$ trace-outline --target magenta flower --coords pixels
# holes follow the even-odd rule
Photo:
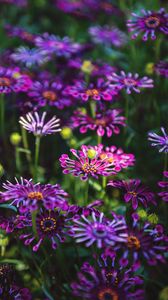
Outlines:
[[[155,65],[155,69],[156,73],[167,78],[168,78],[168,62],[166,61],[160,61],[159,63]]]
[[[166,202],[168,202],[168,181],[161,181],[159,182],[158,183],[159,187],[163,188],[162,189],[166,188],[166,189],[165,191],[161,191],[161,192],[157,194],[161,197],[162,197],[162,200]],[[164,177],[168,178],[168,171],[164,171],[163,176],[164,174]]]
[[[86,242],[86,247],[90,247],[92,244],[96,243],[96,244],[98,248],[102,248],[108,245],[114,246],[117,243],[121,243],[126,242],[127,238],[126,229],[126,225],[123,219],[119,219],[115,218],[112,221],[105,218],[103,213],[102,213],[98,216],[97,217],[93,211],[90,219],[89,215],[87,218],[83,215],[82,215],[80,220],[76,219],[73,220],[75,224],[72,229],[75,232],[73,236],[76,240],[77,243]]]
[[[90,176],[96,178],[97,180],[98,176],[109,176],[113,174],[115,174],[114,167],[113,163],[108,162],[106,158],[102,159],[98,158],[101,152],[101,148],[98,146],[92,147],[94,146],[89,146],[83,145],[80,150],[70,149],[71,153],[76,157],[76,160],[72,159],[66,154],[62,154],[59,160],[63,169],[63,173],[65,174],[69,174],[70,173],[74,176],[79,176],[83,180],[87,180]]]
[[[21,73],[19,68],[15,68],[13,69],[8,68],[0,67],[0,94],[8,94],[13,92],[17,93],[18,92],[24,92],[28,90],[31,87],[32,83],[32,82],[29,76]]]
[[[97,112],[94,118],[93,118],[79,110],[75,111],[74,114],[71,119],[72,123],[72,127],[77,128],[79,128],[80,133],[85,133],[89,130],[91,130],[96,131],[96,132],[98,136],[102,136],[107,135],[107,137],[111,137],[113,133],[114,134],[119,134],[120,132],[120,127],[122,126],[126,126],[125,121],[125,117],[119,115],[121,111],[120,109],[110,109],[100,113]]]
[[[75,98],[79,98],[83,100],[83,101],[87,101],[91,99],[98,101],[103,100],[108,101],[112,101],[114,96],[118,94],[118,90],[115,86],[115,88],[109,86],[102,78],[99,78],[96,83],[90,83],[88,87],[84,81],[76,81],[74,85],[72,86],[67,86],[65,90],[65,92]]]
[[[29,226],[32,226],[31,218],[31,214],[30,213],[24,214],[19,214],[15,212],[11,211],[13,212],[11,214],[6,216],[3,211],[0,214],[0,228],[6,231],[8,234],[15,231],[17,232],[19,230]]]
[[[159,152],[162,152],[167,153],[168,151],[168,136],[164,128],[162,126],[161,129],[163,136],[161,136],[153,132],[150,132],[148,135],[148,140],[152,142],[151,145],[155,147],[155,146],[159,148]]]
[[[31,132],[36,136],[41,136],[56,133],[60,131],[61,131],[59,121],[60,123],[60,119],[56,119],[58,118],[56,116],[52,117],[49,121],[45,123],[46,113],[45,111],[40,117],[39,115],[36,111],[35,113],[27,113],[25,117],[20,117],[19,122],[22,126],[24,128],[30,132]]]
[[[108,186],[112,186],[116,188],[122,189],[122,190],[124,193],[124,199],[126,203],[131,202],[132,202],[132,206],[135,211],[138,207],[139,203],[140,203],[147,208],[150,203],[154,205],[156,205],[156,203],[154,193],[153,193],[146,187],[141,184],[141,180],[137,179],[132,179],[134,180],[124,181],[125,180],[117,181],[110,181],[108,184]]]
[[[164,8],[161,8],[158,12],[148,11],[142,10],[142,16],[140,16],[134,13],[132,13],[133,19],[127,21],[128,30],[132,33],[132,39],[138,38],[136,37],[141,34],[143,35],[142,40],[147,41],[149,37],[153,40],[155,40],[158,33],[168,34],[168,14],[166,13]]]
[[[110,83],[109,87],[121,89],[126,89],[127,94],[131,94],[132,90],[136,92],[136,93],[140,93],[140,90],[143,88],[152,88],[154,87],[153,82],[153,80],[147,77],[139,78],[139,76],[137,73],[133,75],[134,74],[129,73],[127,74],[123,71],[121,71],[119,76],[115,73],[111,73],[113,74],[107,76],[107,77],[110,82]]]
[[[56,184],[55,185],[47,184],[33,183],[32,180],[33,179],[29,180],[21,178],[21,184],[17,179],[15,184],[8,182],[2,185],[6,191],[3,192],[3,195],[6,201],[10,201],[11,205],[14,205],[19,208],[20,212],[23,213],[36,210],[40,207],[44,207],[49,210],[52,210],[56,208],[60,208],[63,210],[68,210],[68,204],[66,200],[68,195],[65,191],[61,189],[60,185]]]
[[[37,102],[38,106],[41,107],[42,107],[48,104],[48,105],[57,107],[58,109],[62,109],[71,105],[72,103],[70,97],[65,96],[64,93],[64,87],[62,83],[57,81],[52,81],[45,80],[41,81],[35,81],[32,85],[31,89],[29,90],[28,94],[33,100],[33,101]]]

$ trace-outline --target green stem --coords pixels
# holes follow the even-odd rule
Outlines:
[[[84,201],[84,205],[87,205],[88,201],[89,191],[89,178],[86,182],[85,194]]]
[[[19,174],[20,174],[21,169],[21,165],[20,154],[19,149],[17,146],[15,149],[16,164],[16,168]]]
[[[1,94],[0,99],[0,124],[1,128],[0,129],[2,136],[4,136],[4,127],[5,123],[4,125],[5,119],[5,105],[4,98],[4,94]]]
[[[159,61],[160,57],[160,53],[161,47],[162,38],[161,37],[157,39],[156,38],[155,52],[155,57],[156,61]]]
[[[38,166],[39,158],[40,144],[41,136],[36,136],[35,141],[35,152],[34,167],[34,182],[37,182],[38,178]]]
[[[102,136],[97,135],[97,143],[100,144],[102,143]]]
[[[37,209],[36,211],[32,211],[31,215],[32,219],[32,224],[33,232],[36,238],[37,236],[36,222]]]
[[[96,104],[94,100],[90,100],[90,109],[92,118],[95,118],[96,112]]]
[[[27,132],[22,126],[21,128],[22,138],[24,149],[29,150],[29,146],[27,136]],[[27,153],[26,154],[26,158],[29,163],[31,163],[31,154]]]

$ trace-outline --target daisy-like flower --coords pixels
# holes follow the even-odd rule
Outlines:
[[[147,41],[149,37],[153,40],[155,40],[158,33],[168,34],[168,14],[166,13],[164,8],[159,9],[161,10],[155,12],[153,11],[148,11],[142,10],[142,16],[140,16],[134,13],[132,13],[133,19],[127,21],[128,30],[132,33],[132,39],[138,38],[137,37],[137,36],[142,34],[142,40]]]
[[[26,67],[30,68],[34,66],[38,66],[42,65],[48,61],[49,60],[49,56],[45,55],[41,50],[35,48],[29,49],[31,48],[20,46],[13,54],[12,52],[11,56],[10,56],[13,61],[24,64]]]
[[[161,189],[166,188],[167,190],[163,191],[157,194],[161,197],[162,197],[162,200],[166,202],[168,202],[168,186],[168,181],[162,181],[158,182],[159,187],[163,188]],[[168,171],[164,171],[163,173],[164,177],[168,178]]]
[[[97,247],[100,248],[107,247],[105,246],[109,245],[113,246],[118,243],[122,243],[126,242],[127,237],[126,230],[126,225],[124,219],[114,218],[112,219],[114,220],[109,220],[105,218],[103,212],[102,214],[101,212],[99,216],[96,216],[95,212],[92,212],[92,214],[90,218],[88,215],[87,219],[84,215],[81,216],[81,220],[75,219],[74,217],[74,221],[75,225],[73,227],[74,235],[73,235],[76,240],[77,243],[85,242],[86,243],[86,247],[90,247],[92,244],[96,243]]]
[[[71,119],[72,123],[72,127],[77,128],[79,128],[80,133],[85,133],[89,130],[91,130],[96,131],[96,132],[98,136],[102,136],[107,135],[107,137],[111,137],[113,133],[114,134],[119,134],[120,132],[120,127],[122,126],[126,126],[125,121],[125,117],[120,115],[121,110],[119,109],[110,109],[100,113],[97,112],[94,118],[84,113],[80,110],[75,111],[74,114]]]
[[[159,148],[159,152],[162,152],[167,153],[168,151],[168,135],[167,135],[165,130],[162,126],[161,129],[161,131],[163,135],[164,136],[161,136],[153,132],[150,132],[148,135],[148,140],[153,143],[151,143],[151,147],[152,146],[156,147],[155,146]]]
[[[72,42],[72,40],[68,37],[61,38],[52,34],[52,35],[47,34],[49,33],[44,33],[44,34],[35,38],[35,44],[43,53],[48,54],[54,54],[57,56],[61,56],[68,57],[80,51],[81,49],[81,45],[77,43]]]
[[[80,271],[77,275],[78,275],[78,281],[71,284],[72,291],[73,295],[79,297],[79,299],[102,300],[133,300],[135,299],[140,300],[144,300],[144,292],[142,288],[143,280],[138,276],[134,274],[133,265],[130,269],[126,264],[117,263],[114,258],[108,266],[107,263],[103,264],[96,268],[90,265],[89,263],[85,262],[82,267]]]
[[[14,26],[9,25],[11,24],[6,24],[4,27],[7,33],[10,37],[17,37],[23,40],[23,41],[30,42],[28,43],[32,42],[32,44],[35,38],[37,36],[33,34],[29,32],[28,32],[24,29],[20,27]]]
[[[167,78],[168,78],[168,61],[160,61],[159,63],[155,65],[155,69],[156,73]]]
[[[71,105],[73,103],[72,102],[69,96],[65,96],[64,93],[64,87],[62,83],[57,81],[58,82],[54,81],[54,82],[46,80],[42,80],[44,81],[37,81],[33,83],[31,88],[28,92],[29,97],[30,97],[35,101],[37,102],[38,106],[42,107],[48,104],[48,105],[57,107],[58,109],[62,109]]]
[[[137,179],[131,179],[133,180],[125,181],[124,180],[110,181],[108,184],[108,186],[113,186],[113,187],[121,189],[124,193],[124,200],[126,203],[131,202],[132,202],[132,207],[135,211],[138,207],[139,203],[140,203],[147,208],[150,203],[154,205],[156,205],[156,203],[154,193],[151,192],[148,188],[141,184],[141,180]]]
[[[132,226],[128,226],[127,232],[128,236],[127,239],[127,243],[123,245],[124,252],[123,257],[125,258],[129,258],[138,264],[140,261],[144,260],[147,264],[151,265],[155,265],[160,262],[165,263],[165,255],[167,252],[168,243],[167,245],[168,238],[165,236],[163,226],[157,225],[154,227],[149,223],[142,224],[139,220],[139,216],[135,213],[132,215],[133,219]]]
[[[41,136],[55,133],[61,131],[60,124],[60,119],[56,119],[58,118],[55,116],[51,118],[48,122],[45,122],[46,114],[46,112],[44,112],[40,117],[39,114],[36,112],[32,113],[27,113],[25,117],[20,117],[19,122],[22,126],[24,128],[30,132],[31,132],[36,136]]]
[[[64,214],[59,211],[54,211],[42,210],[37,214],[36,219],[36,228],[38,237],[38,241],[37,242],[33,247],[33,251],[38,251],[39,247],[40,247],[41,243],[48,239],[50,240],[52,244],[52,248],[55,249],[57,248],[59,242],[63,242],[65,241],[65,237],[69,234],[68,230],[70,225],[68,225],[69,219],[68,219],[66,214]],[[27,233],[20,235],[19,239],[24,240],[24,244],[27,246],[35,242],[36,241],[36,237],[34,236],[32,232],[31,233]]]
[[[0,94],[8,94],[13,92],[17,93],[18,92],[24,92],[28,90],[32,84],[32,82],[29,76],[21,73],[19,68],[16,68],[12,69],[8,68],[0,67]]]
[[[110,85],[109,86],[113,88],[117,88],[120,90],[125,89],[127,93],[127,94],[131,94],[132,91],[136,91],[134,92],[139,93],[142,88],[152,88],[154,87],[153,82],[153,80],[147,77],[139,78],[139,76],[137,73],[133,75],[134,74],[130,73],[127,74],[123,71],[121,71],[119,76],[115,73],[110,74],[112,75],[107,75],[108,80],[110,81]]]
[[[6,201],[11,201],[11,205],[13,205],[19,208],[20,212],[23,213],[30,211],[37,210],[39,206],[43,206],[47,209],[49,210],[53,210],[55,208],[60,208],[63,210],[67,210],[68,208],[68,204],[66,200],[66,198],[68,195],[65,191],[61,189],[60,185],[56,184],[55,185],[47,184],[42,184],[38,183],[34,184],[31,179],[29,180],[21,178],[21,182],[19,182],[16,178],[16,183],[14,184],[10,183],[12,182],[7,181],[7,183],[4,183],[3,186],[6,191],[3,192],[4,197]]]
[[[85,180],[87,180],[90,176],[95,178],[97,179],[99,175],[104,176],[109,176],[113,174],[115,174],[114,167],[113,163],[108,162],[107,158],[101,159],[99,157],[101,151],[100,147],[96,146],[95,147],[83,145],[79,151],[72,149],[70,150],[72,154],[76,157],[76,160],[72,159],[66,154],[62,154],[59,160],[63,169],[63,173],[65,174],[69,174],[70,173],[74,176],[80,176],[80,179]]]
[[[127,39],[125,33],[124,33],[117,28],[115,27],[110,27],[107,25],[103,26],[92,26],[89,28],[89,32],[93,40],[96,44],[102,44],[103,46],[106,45],[110,47],[113,45],[117,47],[121,47],[122,46],[126,43]]]
[[[9,234],[10,233],[24,228],[30,226],[32,226],[31,216],[32,215],[28,213],[26,214],[19,214],[13,213],[9,215],[6,216],[3,211],[3,214],[1,215],[0,213],[0,228],[4,230]]]
[[[118,89],[115,87],[109,87],[109,85],[101,78],[99,78],[96,83],[90,83],[89,86],[83,81],[76,81],[74,85],[66,87],[65,92],[75,98],[79,98],[83,100],[83,101],[87,101],[90,99],[96,100],[97,101],[102,100],[109,101],[113,100],[113,97],[118,94]]]
[[[129,166],[133,166],[135,162],[135,156],[132,154],[123,153],[125,152],[120,148],[117,149],[117,147],[113,145],[114,146],[106,147],[103,150],[103,146],[102,144],[102,149],[100,154],[100,158],[103,159],[106,157],[108,160],[110,162],[114,164],[114,168],[116,172],[120,171],[124,168],[128,168]]]

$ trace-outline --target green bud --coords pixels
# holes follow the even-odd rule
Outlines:
[[[149,215],[147,219],[148,219],[149,222],[155,225],[156,224],[158,224],[159,219],[157,215],[154,213],[153,213]]]
[[[87,152],[87,155],[89,159],[94,159],[97,154],[97,151],[93,149],[89,149]]]
[[[17,146],[20,144],[21,140],[22,139],[20,134],[16,132],[15,132],[11,134],[10,137],[10,141],[12,145]]]
[[[4,172],[4,169],[2,165],[0,163],[0,176],[3,176]]]
[[[139,217],[143,219],[146,219],[147,217],[147,212],[145,210],[141,209],[139,209],[138,212]]]
[[[72,131],[71,128],[67,127],[63,127],[61,133],[62,138],[65,139],[70,139],[72,135]]]

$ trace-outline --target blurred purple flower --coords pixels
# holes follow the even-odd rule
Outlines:
[[[10,299],[17,300],[22,299],[27,300],[31,300],[33,299],[31,294],[28,288],[22,288],[14,284],[8,285],[5,284],[3,285],[0,284],[0,299],[5,300]]]
[[[0,0],[0,3],[11,4],[21,7],[24,7],[28,5],[28,1],[26,0]]]
[[[130,73],[127,74],[123,71],[121,71],[119,76],[115,73],[111,73],[113,74],[107,76],[107,77],[110,82],[110,83],[109,87],[121,89],[126,89],[127,94],[131,94],[131,92],[132,90],[136,92],[136,93],[140,93],[140,89],[143,88],[152,88],[154,87],[153,82],[153,80],[147,77],[139,78],[139,76],[137,73],[133,75],[134,74]]]
[[[10,37],[17,37],[23,40],[24,41],[28,42],[32,42],[33,43],[36,36],[37,35],[31,34],[33,33],[28,32],[24,29],[20,27],[13,26],[9,24],[6,24],[4,27],[7,33]]]
[[[162,152],[167,153],[168,151],[168,135],[167,135],[165,130],[162,126],[161,129],[161,130],[163,134],[163,136],[159,136],[159,135],[153,132],[150,132],[148,135],[148,139],[151,143],[152,141],[151,146],[157,146],[159,148],[159,152]]]
[[[133,179],[128,181],[121,180],[115,181],[116,180],[108,182],[108,186],[112,186],[116,188],[122,189],[122,190],[124,193],[124,200],[126,203],[131,202],[132,202],[132,207],[135,211],[138,207],[139,203],[140,203],[147,208],[148,208],[148,205],[151,204],[156,205],[155,196],[148,188],[141,184],[141,180],[137,179]]]
[[[6,216],[5,217],[4,211],[2,215],[0,213],[0,228],[6,231],[6,233],[10,233],[24,228],[30,226],[32,226],[31,215],[32,214],[18,214],[14,213],[10,215]]]
[[[41,136],[56,133],[60,131],[61,131],[60,126],[60,120],[59,118],[58,120],[56,116],[52,117],[49,121],[45,123],[46,114],[48,113],[44,112],[43,113],[41,116],[36,112],[33,113],[27,113],[25,117],[20,117],[19,122],[22,126],[24,128],[30,132],[31,132],[36,136]]]
[[[167,78],[168,78],[168,62],[166,61],[160,61],[159,63],[155,65],[155,69],[156,73]]]
[[[159,182],[158,183],[158,184],[162,189],[165,188],[167,189],[166,191],[161,191],[163,192],[158,193],[159,196],[163,198],[161,199],[166,202],[168,202],[168,186],[168,181],[161,181]],[[168,178],[168,171],[164,171],[163,176],[164,174],[164,177]]]
[[[48,61],[49,61],[50,57],[46,55],[40,50],[35,48],[29,49],[31,48],[20,46],[22,47],[17,48],[14,53],[10,54],[12,55],[10,56],[13,61],[23,64],[27,67],[30,68],[34,66],[38,66],[42,65]]]
[[[153,40],[157,39],[156,38],[156,34],[159,33],[163,33],[167,35],[168,33],[168,14],[166,13],[164,8],[160,8],[158,12],[142,10],[142,16],[140,16],[134,13],[132,13],[133,19],[129,20],[128,19],[127,25],[130,32],[133,32],[132,36],[132,40],[133,39],[137,38],[138,35],[143,34],[142,40],[147,41],[149,37]]]

